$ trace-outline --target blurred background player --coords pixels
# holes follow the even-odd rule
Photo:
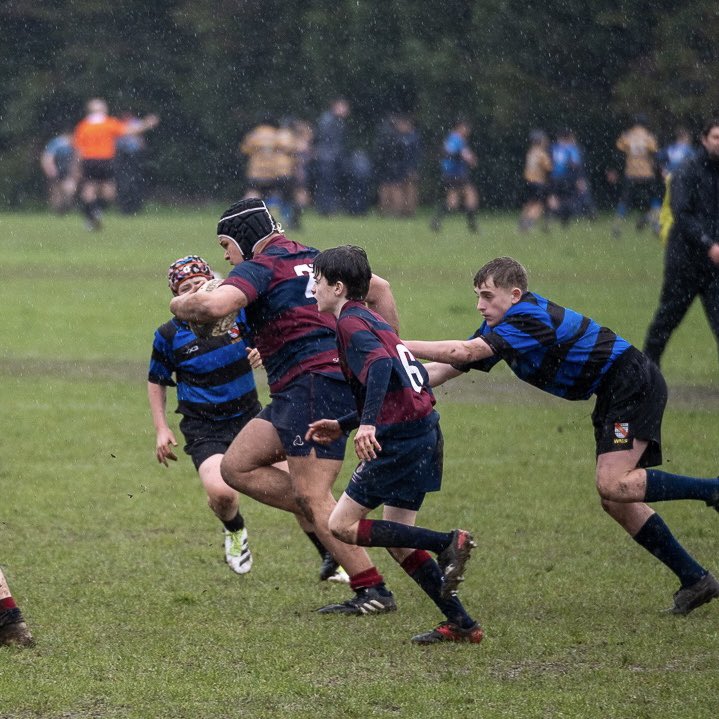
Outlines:
[[[294,192],[297,144],[290,120],[284,121],[279,125],[267,118],[245,135],[240,146],[240,152],[247,157],[245,197],[261,197],[280,216],[291,226],[297,226],[296,207]]]
[[[646,115],[636,115],[633,125],[622,133],[617,140],[616,147],[625,157],[624,176],[621,195],[612,232],[615,237],[621,237],[623,221],[634,208],[640,212],[636,227],[641,231],[649,222],[655,231],[659,233],[658,217],[660,205],[660,191],[657,184],[655,158],[658,148],[656,137],[648,128]]]
[[[239,150],[248,159],[245,171],[245,196],[266,198],[275,190],[276,172],[275,156],[277,129],[273,122],[269,119],[265,119],[249,131],[242,139]]]
[[[322,215],[332,215],[345,208],[345,169],[348,158],[347,139],[347,119],[350,114],[350,105],[347,99],[340,96],[332,99],[327,109],[321,115],[316,123],[314,144],[315,158],[315,209]]]
[[[418,173],[421,156],[420,137],[409,116],[402,113],[390,113],[383,121],[378,129],[375,141],[375,177],[378,183],[378,209],[382,215],[392,217],[408,217],[415,215],[418,202],[418,193],[417,189]]]
[[[437,206],[436,214],[431,221],[431,230],[440,231],[443,216],[448,212],[453,212],[462,207],[465,212],[469,231],[475,234],[478,230],[476,217],[479,201],[478,192],[471,180],[471,170],[477,167],[477,157],[469,146],[468,141],[472,127],[466,119],[460,118],[455,123],[452,129],[443,142],[440,170],[441,193]]]
[[[0,569],[0,645],[30,646],[34,643],[32,636],[22,614],[11,593],[6,578]]]
[[[291,122],[295,140],[294,200],[295,204],[295,230],[301,229],[302,219],[302,213],[312,203],[311,189],[313,181],[314,130],[312,124],[304,120],[296,119]]]
[[[548,199],[548,206],[554,215],[558,217],[562,225],[566,225],[574,214],[578,180],[581,160],[578,148],[570,130],[566,129],[558,134],[556,140],[551,147],[550,195]]]
[[[576,178],[574,196],[572,206],[572,214],[576,217],[586,217],[592,220],[596,219],[597,215],[597,209],[585,164],[585,155],[583,149],[579,144],[574,131],[568,131],[567,140],[574,148],[577,163],[576,170]]]
[[[656,160],[661,172],[663,178],[667,178],[696,156],[697,151],[692,142],[692,138],[690,133],[685,127],[678,127],[675,133],[674,140],[668,145],[664,147],[657,153]]]
[[[552,162],[548,152],[549,138],[543,130],[535,130],[530,133],[530,146],[526,155],[523,177],[525,182],[525,194],[526,200],[523,206],[519,223],[519,230],[529,232],[540,218],[543,220],[542,229],[546,231],[548,227],[546,212],[546,205],[548,194],[548,180],[552,167]]]
[[[252,561],[244,519],[239,510],[238,493],[223,481],[220,471],[220,464],[227,449],[238,433],[261,409],[258,398],[247,345],[242,336],[245,318],[244,310],[238,313],[237,322],[224,336],[203,338],[196,336],[187,323],[173,318],[156,330],[149,370],[147,390],[156,436],[156,456],[158,461],[168,467],[168,460],[177,461],[173,448],[178,444],[166,418],[166,386],[177,386],[178,412],[183,416],[179,426],[186,440],[184,451],[191,457],[207,495],[209,507],[223,524],[225,535],[225,558],[231,569],[240,575],[251,571]],[[177,259],[168,269],[168,284],[174,297],[192,292],[215,276],[209,266],[200,256],[193,255]],[[323,560],[320,578],[343,582],[342,572],[338,572],[337,564],[318,539],[310,523],[298,516],[298,522],[318,550]]]
[[[101,229],[102,210],[114,200],[116,195],[115,172],[116,141],[125,134],[139,134],[158,126],[159,118],[155,115],[149,115],[135,122],[125,122],[117,118],[109,116],[107,102],[96,97],[87,103],[87,116],[74,128],[73,143],[80,161],[81,178],[80,183],[80,199],[82,212],[86,219],[86,227],[90,230]]]
[[[78,183],[79,169],[77,158],[73,144],[72,133],[69,129],[48,142],[41,156],[41,166],[48,183],[48,200],[50,208],[58,214],[63,214],[73,208]]]
[[[145,190],[144,160],[147,152],[147,144],[144,133],[130,131],[143,121],[130,113],[124,113],[121,120],[126,123],[129,132],[116,139],[116,153],[114,163],[118,210],[124,214],[136,214],[143,209]]]

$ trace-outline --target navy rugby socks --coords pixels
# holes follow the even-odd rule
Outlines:
[[[357,539],[357,545],[362,546],[395,547],[424,549],[439,553],[451,544],[452,532],[438,532],[423,528],[385,520],[375,520],[363,519],[358,522]]]
[[[399,566],[412,578],[437,606],[447,619],[464,629],[468,629],[474,626],[476,622],[472,618],[466,611],[458,598],[454,595],[446,599],[441,599],[442,572],[439,566],[429,553],[423,550],[416,550],[402,561]]]
[[[646,487],[644,501],[649,503],[653,502],[684,499],[702,500],[711,505],[719,502],[719,479],[705,479],[673,474],[655,469],[646,469]]]
[[[639,544],[667,566],[680,580],[682,587],[690,586],[698,581],[707,574],[707,570],[696,562],[677,541],[661,517],[655,512],[632,538]]]

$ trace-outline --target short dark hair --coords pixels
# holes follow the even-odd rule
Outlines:
[[[313,271],[316,277],[322,276],[330,285],[340,281],[346,286],[346,299],[364,301],[368,293],[372,272],[365,250],[361,247],[350,245],[343,245],[320,252],[313,260]]]
[[[715,116],[705,122],[702,131],[702,137],[707,137],[711,131],[715,127],[719,127],[719,117]]]
[[[519,262],[510,257],[500,257],[492,260],[479,269],[474,278],[474,287],[478,288],[492,278],[494,286],[506,289],[518,288],[525,292],[528,288],[528,278],[526,270]]]

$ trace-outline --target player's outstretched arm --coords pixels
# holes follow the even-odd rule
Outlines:
[[[382,278],[373,274],[371,278],[369,290],[366,298],[367,306],[378,314],[399,334],[399,319],[398,310],[396,304],[389,282]]]
[[[484,359],[493,355],[493,350],[481,337],[470,340],[414,341],[410,340],[404,342],[405,345],[414,356],[421,359],[448,364],[467,364]]]
[[[448,364],[436,362],[430,362],[423,365],[428,374],[430,386],[434,388],[464,373],[461,371]]]
[[[198,292],[197,289],[173,298],[170,304],[170,311],[179,319],[200,324],[213,322],[233,312],[237,312],[248,304],[247,296],[238,288],[228,285],[222,285],[211,292]]]

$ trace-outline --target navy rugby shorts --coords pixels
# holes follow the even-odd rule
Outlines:
[[[657,366],[635,347],[630,347],[617,360],[604,379],[597,394],[595,409],[592,414],[597,456],[604,453],[633,449],[634,439],[647,441],[648,445],[638,464],[639,467],[652,467],[662,464],[661,435],[661,424],[667,400],[667,385]]]
[[[270,422],[278,433],[287,456],[308,456],[314,448],[317,458],[343,460],[347,438],[344,434],[336,441],[328,445],[323,445],[304,439],[310,422],[324,418],[336,419],[355,411],[356,405],[349,386],[345,381],[328,377],[323,375],[310,373],[299,377],[278,392],[271,394],[271,401],[257,417]]]
[[[360,463],[355,470],[345,491],[349,497],[363,506],[372,509],[382,505],[417,511],[421,507],[426,493],[440,490],[443,462],[443,437],[438,423],[432,428],[420,436],[405,438],[380,438],[382,449],[373,460]]]

